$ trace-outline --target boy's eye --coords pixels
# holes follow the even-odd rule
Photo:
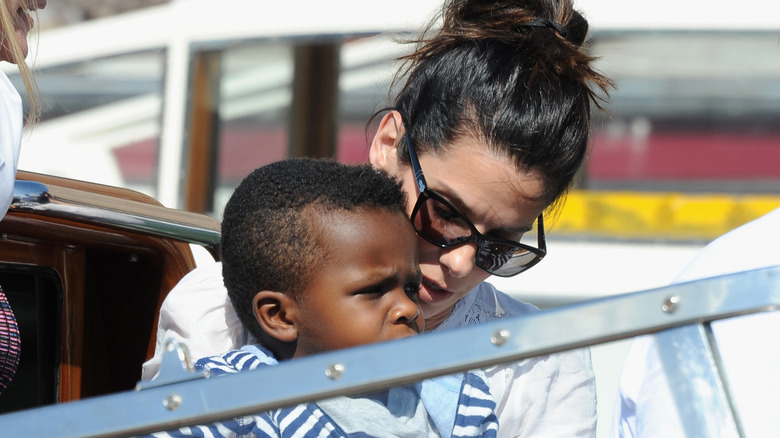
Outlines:
[[[363,289],[357,292],[358,295],[374,295],[378,296],[383,294],[386,292],[386,288],[385,288],[380,285],[375,285]]]
[[[412,301],[416,303],[419,301],[420,283],[416,282],[417,283],[412,283],[408,284],[403,288],[406,294]]]

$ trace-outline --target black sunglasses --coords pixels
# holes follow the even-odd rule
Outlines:
[[[441,248],[455,247],[469,243],[476,243],[478,248],[474,262],[477,267],[493,275],[504,277],[514,276],[530,268],[539,262],[547,253],[542,214],[537,218],[538,248],[505,239],[484,236],[475,227],[471,221],[445,198],[427,186],[407,128],[405,134],[413,172],[416,180],[419,194],[411,215],[411,221],[417,234],[429,242]]]

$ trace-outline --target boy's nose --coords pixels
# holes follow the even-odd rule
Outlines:
[[[412,300],[401,290],[399,300],[393,312],[392,317],[394,323],[407,325],[413,328],[419,332],[421,332],[422,328],[420,324],[422,320],[420,317],[422,312],[418,304]]]

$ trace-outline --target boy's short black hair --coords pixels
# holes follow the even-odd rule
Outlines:
[[[406,199],[399,182],[367,165],[346,165],[327,159],[297,158],[275,162],[256,169],[239,184],[225,207],[222,224],[221,246],[224,280],[229,296],[242,324],[259,340],[262,332],[255,318],[252,301],[258,291],[267,290],[290,293],[304,287],[319,260],[327,256],[327,249],[321,244],[318,229],[311,219],[333,211],[353,211],[359,208],[375,209],[380,208],[406,215]]]

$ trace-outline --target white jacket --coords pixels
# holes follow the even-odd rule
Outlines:
[[[0,219],[5,216],[12,199],[20,148],[23,124],[23,113],[21,97],[6,75],[0,70]]]

